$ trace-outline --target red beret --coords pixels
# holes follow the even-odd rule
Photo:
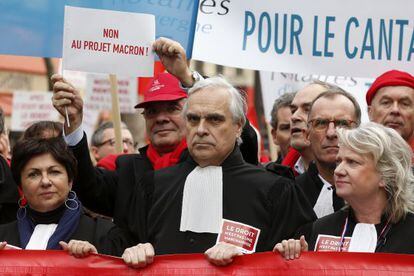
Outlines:
[[[396,70],[392,70],[386,72],[377,78],[371,86],[368,91],[366,95],[366,101],[369,107],[371,104],[372,100],[374,97],[376,93],[380,88],[388,86],[405,86],[410,87],[414,89],[414,77],[408,73]]]

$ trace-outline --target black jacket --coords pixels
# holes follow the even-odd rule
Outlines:
[[[75,232],[70,239],[73,239],[87,241],[94,245],[97,249],[99,253],[117,256],[121,256],[124,250],[130,243],[124,232],[108,220],[99,218],[93,219],[83,214],[80,217],[79,225]],[[21,247],[17,221],[6,224],[0,226],[0,241],[7,241],[8,244]],[[70,241],[68,240],[64,242]]]
[[[246,224],[261,229],[256,251],[271,250],[275,244],[283,239],[292,237],[298,227],[315,219],[312,209],[307,203],[302,192],[288,179],[270,173],[263,169],[245,162],[237,146],[234,150],[222,164],[223,170],[223,218]],[[180,226],[182,202],[184,184],[188,175],[197,165],[189,155],[187,160],[172,167],[166,168],[155,172],[153,182],[146,186],[147,201],[151,202],[148,217],[148,242],[152,243],[157,254],[182,253],[200,253],[216,244],[217,234],[207,233],[197,233],[189,231],[183,232],[179,231]]]
[[[318,170],[316,164],[313,162],[311,162],[307,171],[301,175],[297,176],[295,181],[297,185],[301,187],[309,203],[313,207],[316,203],[318,198],[321,190],[324,184],[318,175]],[[340,210],[345,204],[343,199],[337,196],[334,189],[333,196],[333,205],[334,211]]]
[[[13,179],[9,166],[4,158],[0,156],[0,224],[11,222],[16,220],[16,214],[18,207],[18,197],[19,197],[16,183]]]
[[[80,143],[71,148],[78,162],[78,176],[74,183],[73,188],[79,197],[82,203],[89,209],[93,211],[113,218],[116,225],[129,231],[134,239],[134,243],[142,240],[144,236],[143,227],[144,222],[139,219],[146,217],[146,212],[143,208],[137,209],[131,209],[131,196],[136,187],[141,185],[146,177],[151,178],[153,174],[153,167],[146,154],[147,147],[141,148],[139,154],[120,155],[116,160],[116,171],[111,171],[94,167],[90,158],[86,136],[85,134]],[[134,195],[134,200],[143,201],[140,197],[145,195]],[[185,158],[187,151],[184,151],[181,158]]]
[[[345,237],[351,237],[355,227],[356,221],[351,209],[349,207],[319,219],[314,222],[303,227],[298,232],[296,236],[298,237],[303,234],[309,246],[309,250],[314,250],[318,235],[329,235],[341,238],[344,224],[349,212],[349,221],[347,229],[345,233]],[[412,234],[414,227],[414,213],[408,213],[406,217],[390,227],[388,231],[384,231],[385,235],[378,241],[376,252],[381,252],[407,254],[414,254],[414,237]],[[379,236],[386,224],[386,220],[384,216],[380,223],[376,225],[377,235]]]

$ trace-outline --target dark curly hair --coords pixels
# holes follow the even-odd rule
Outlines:
[[[33,138],[29,139],[23,139],[17,142],[13,149],[11,164],[11,169],[13,177],[16,183],[21,184],[21,173],[25,165],[34,157],[44,154],[51,154],[56,161],[65,167],[70,182],[76,177],[77,171],[77,161],[73,155],[72,151],[68,147],[62,137],[53,137],[55,138],[41,139],[37,139]]]

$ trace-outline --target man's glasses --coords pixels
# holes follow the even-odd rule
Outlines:
[[[108,144],[112,147],[116,146],[115,145],[115,138],[111,138],[111,139],[106,140],[101,143],[96,145],[98,147],[100,147],[106,144]],[[127,138],[126,138],[122,140],[122,143],[126,144],[129,147],[134,147],[135,149],[135,143],[131,140]]]
[[[351,128],[355,126],[356,122],[351,120],[343,119],[336,119],[332,120],[319,118],[320,119],[313,119],[308,122],[308,126],[310,126],[317,131],[325,131],[329,126],[331,122],[334,124],[335,128]]]

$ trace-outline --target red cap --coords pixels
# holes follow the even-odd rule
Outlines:
[[[396,70],[392,70],[386,72],[377,78],[371,86],[368,91],[366,95],[366,101],[369,107],[371,104],[372,100],[379,89],[383,87],[390,86],[405,86],[410,87],[414,89],[414,77],[408,73]]]
[[[150,84],[147,88],[144,93],[144,101],[136,105],[135,108],[144,108],[146,104],[151,102],[168,101],[173,101],[178,100],[183,98],[187,98],[187,93],[180,87],[178,79],[172,75],[168,73],[160,73],[152,80]]]

